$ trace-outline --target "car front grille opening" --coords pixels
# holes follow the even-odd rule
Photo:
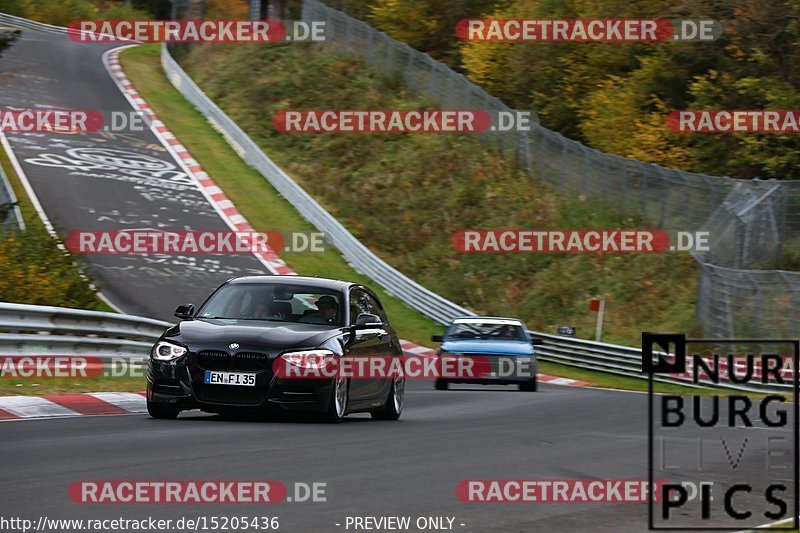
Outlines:
[[[197,353],[197,363],[206,370],[257,372],[271,370],[272,366],[272,361],[267,354],[255,352],[241,352],[231,353],[223,351],[213,350],[202,350]]]

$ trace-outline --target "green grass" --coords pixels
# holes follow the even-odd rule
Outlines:
[[[174,88],[165,77],[159,62],[160,45],[146,45],[128,49],[121,54],[121,62],[126,74],[157,115],[176,136],[255,228],[260,231],[316,231],[314,227],[303,219],[256,170],[248,166],[210,125]],[[299,274],[311,276],[316,275],[359,282],[369,286],[378,293],[392,323],[402,337],[414,342],[431,346],[430,335],[441,332],[442,328],[390,295],[375,283],[354,271],[335,249],[319,253],[281,253],[281,257]]]
[[[142,377],[101,377],[84,379],[70,378],[54,378],[20,379],[6,378],[0,379],[0,396],[17,395],[36,396],[53,394],[101,392],[143,392],[146,387],[146,379]]]
[[[21,303],[64,306],[114,312],[91,288],[88,280],[81,276],[79,264],[58,248],[58,243],[46,231],[5,151],[0,148],[0,163],[14,190],[27,230],[23,233],[3,236],[0,242],[0,276],[0,300]],[[81,379],[19,379],[4,377],[0,379],[0,395],[38,395],[64,393],[114,391],[143,391],[145,386],[144,378],[121,377],[117,378]]]
[[[539,369],[541,373],[559,376],[567,376],[573,379],[587,382],[590,386],[604,388],[648,392],[648,380],[640,379],[605,373],[591,371],[565,365],[540,360]],[[654,382],[654,392],[661,393],[686,394],[691,395],[717,395],[734,394],[726,390],[705,388],[701,389],[660,382]]]
[[[0,163],[15,193],[26,228],[25,232],[14,232],[0,237],[0,301],[30,304],[62,306],[116,312],[99,298],[92,288],[89,280],[81,270],[79,262],[58,247],[58,242],[48,234],[42,221],[36,212],[5,150],[0,148]]]
[[[483,228],[567,229],[638,228],[643,224],[610,205],[579,195],[566,197],[553,187],[522,172],[511,156],[467,134],[283,134],[272,126],[272,114],[281,109],[415,109],[436,107],[406,91],[395,79],[388,79],[368,69],[359,58],[337,52],[323,45],[293,43],[286,45],[202,45],[183,55],[182,64],[199,86],[249,134],[260,147],[376,254],[429,289],[480,314],[520,317],[533,329],[552,333],[557,325],[576,325],[579,338],[593,337],[595,314],[588,310],[587,300],[597,296],[607,299],[604,340],[629,345],[637,343],[643,330],[694,332],[694,306],[698,276],[697,265],[688,254],[462,254],[451,248],[450,237],[457,230]],[[262,198],[242,198],[251,204]]]
[[[121,56],[122,65],[128,77],[160,118],[188,149],[248,220],[259,230],[314,230],[276,192],[260,174],[245,164],[223,139],[208,123],[169,83],[160,67],[158,45],[129,48]],[[431,347],[430,334],[441,332],[442,327],[431,322],[384,292],[372,282],[355,273],[334,250],[323,253],[282,253],[281,257],[294,269],[302,274],[358,280],[376,288],[387,306],[390,318],[402,337]],[[542,363],[542,372],[584,380],[596,386],[645,391],[646,381],[585,371],[551,363]],[[276,160],[287,159],[304,160],[297,150],[268,149],[267,153]],[[334,140],[324,140],[322,149],[314,151],[314,157],[324,158],[323,150],[330,148],[339,155],[341,148],[327,146]],[[351,229],[362,228],[358,220],[349,218],[345,221]],[[291,167],[290,173],[295,177],[296,166],[290,161],[281,161],[283,168]],[[688,392],[692,390],[684,387],[665,385],[672,392]],[[335,211],[337,204],[322,197],[323,204]],[[308,175],[300,164],[303,186],[308,185]],[[551,192],[546,192],[546,201],[557,201]],[[335,161],[327,159],[326,164],[335,165]],[[396,194],[408,194],[402,190]],[[384,194],[390,197],[391,190]]]
[[[794,518],[790,518],[785,520],[782,520],[774,524],[770,525],[769,529],[779,529],[785,531],[796,532],[800,530],[794,529],[786,529],[786,525],[783,525],[787,522],[790,522]],[[760,529],[748,530],[751,531],[760,531]]]
[[[256,228],[260,230],[291,231],[313,231],[312,227],[295,212],[258,173],[243,162],[219,135],[167,81],[158,63],[158,45],[130,48],[121,56],[126,73],[156,112]],[[394,325],[404,338],[430,346],[430,335],[443,329],[387,294],[372,282],[354,272],[335,250],[323,253],[283,253],[282,257],[299,273],[356,280],[374,287],[381,295]],[[89,379],[0,379],[0,394],[23,394],[32,395],[103,391],[141,391],[145,387],[143,378],[122,377]],[[542,362],[542,372],[584,380],[595,386],[645,391],[646,381],[586,371],[557,364]],[[44,229],[5,154],[1,152],[0,161],[13,184],[27,224],[33,228]],[[297,157],[298,153],[288,150],[277,153],[270,149],[269,154],[277,159]],[[688,392],[693,389],[669,385],[659,385],[659,391]],[[543,190],[541,202],[558,202],[551,192]],[[102,301],[95,299],[92,307],[103,310],[109,309]],[[348,218],[348,225],[364,229],[357,220]],[[463,150],[460,141],[450,146]],[[322,145],[323,149],[329,148],[327,139]],[[334,211],[337,207],[335,203],[327,206]],[[301,172],[307,182],[307,173]]]

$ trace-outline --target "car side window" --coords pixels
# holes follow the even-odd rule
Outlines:
[[[358,314],[365,313],[377,314],[375,309],[371,305],[369,296],[364,291],[357,289],[353,289],[350,294],[350,318],[351,324],[355,324]]]

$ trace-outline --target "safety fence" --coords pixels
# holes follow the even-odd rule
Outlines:
[[[358,240],[281,169],[217,106],[197,86],[171,56],[167,46],[162,47],[162,64],[170,81],[209,121],[224,137],[239,155],[262,174],[276,189],[285,198],[335,246],[355,269],[374,280],[396,297],[439,323],[445,324],[455,317],[474,313],[422,287],[380,259]],[[534,337],[546,340],[536,351],[543,360],[606,373],[643,379],[648,377],[641,373],[641,349],[531,332]],[[686,376],[662,376],[657,381],[687,384]],[[725,387],[752,391],[771,390],[771,386],[736,387],[729,384]],[[702,380],[706,385],[713,385],[707,380]]]
[[[532,176],[547,182],[567,196],[600,198],[621,211],[637,215],[643,222],[659,228],[683,231],[708,231],[710,252],[697,255],[701,278],[698,296],[697,318],[705,336],[762,335],[798,336],[797,314],[789,315],[788,310],[797,309],[800,287],[800,273],[765,269],[797,268],[800,263],[800,181],[742,180],[692,173],[601,152],[535,124],[530,131],[487,131],[483,137],[504,149],[513,150],[521,166]],[[352,17],[315,0],[303,0],[302,21],[325,21],[325,43],[359,56],[374,69],[393,79],[401,79],[406,87],[444,109],[480,109],[490,113],[514,111],[462,75],[430,57]],[[779,302],[776,307],[768,309],[773,298]]]

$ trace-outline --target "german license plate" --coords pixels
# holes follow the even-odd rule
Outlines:
[[[256,386],[256,374],[250,373],[222,372],[209,371],[205,371],[204,382],[206,384],[232,385],[245,386]]]

